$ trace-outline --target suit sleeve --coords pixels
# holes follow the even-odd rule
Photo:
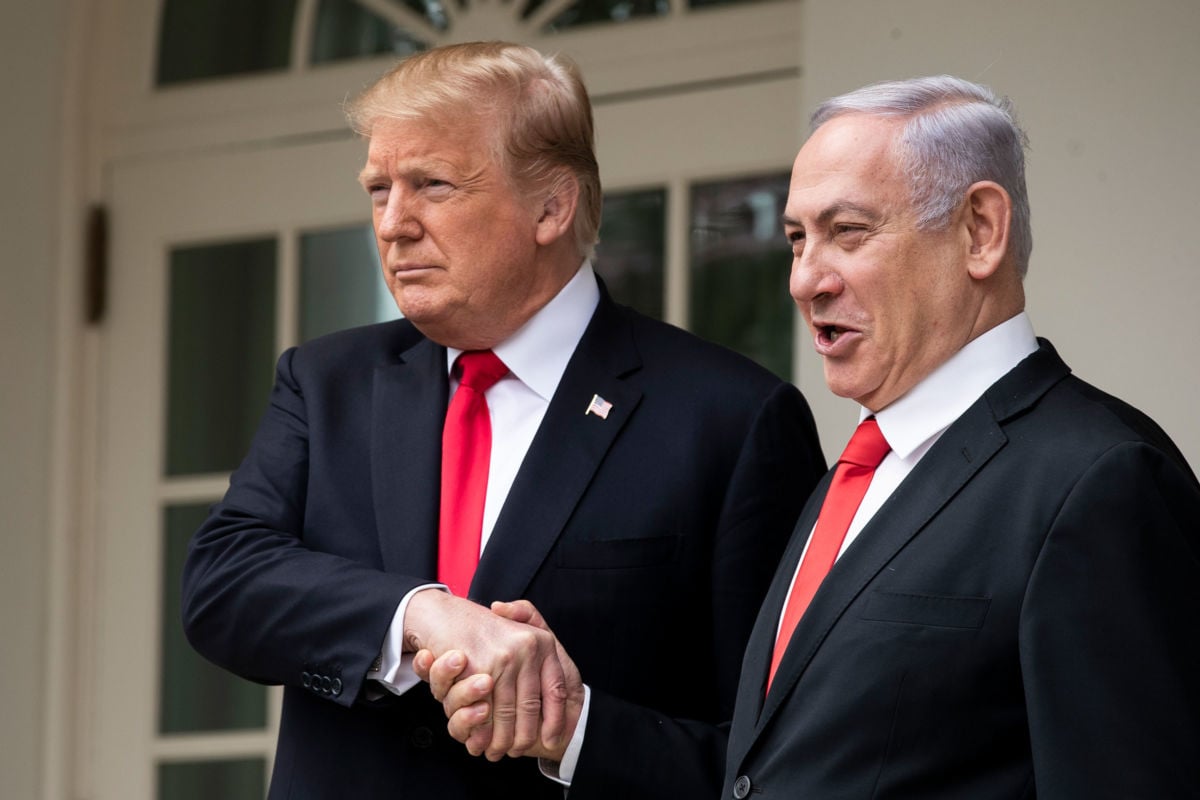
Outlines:
[[[1073,488],[1051,528],[1028,587],[1021,618],[1020,650],[1038,798],[1117,797],[1180,797],[1193,795],[1200,781],[1200,638],[1195,633],[1200,607],[1200,489],[1187,469],[1145,444],[1123,444],[1106,452]]]
[[[570,791],[571,800],[611,798],[717,797],[721,787],[728,732],[744,650],[762,600],[797,517],[813,486],[826,471],[811,413],[796,387],[783,383],[764,401],[743,443],[712,538],[711,607],[697,612],[711,614],[713,651],[681,652],[672,664],[645,664],[646,681],[669,681],[698,657],[713,662],[719,705],[724,723],[677,719],[593,689],[587,732]],[[637,659],[635,652],[620,657]]]
[[[401,598],[420,581],[383,573],[358,559],[317,550],[305,544],[305,513],[309,483],[309,429],[305,398],[293,370],[296,350],[288,350],[279,359],[273,393],[248,455],[232,477],[228,492],[192,539],[183,574],[183,623],[190,642],[207,659],[243,677],[263,683],[300,685],[343,705],[353,704]],[[346,532],[361,537],[370,533]]]

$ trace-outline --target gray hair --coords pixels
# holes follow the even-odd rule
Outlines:
[[[901,165],[909,180],[913,202],[922,228],[939,228],[949,223],[950,216],[962,201],[969,186],[980,180],[992,180],[1009,192],[1013,205],[1009,247],[1020,276],[1026,275],[1032,248],[1031,220],[1024,166],[1024,151],[1028,145],[1027,136],[1014,119],[1012,102],[1006,97],[999,97],[986,87],[951,76],[945,75],[873,84],[823,102],[810,117],[812,130],[838,116],[855,113],[907,119],[898,143]]]

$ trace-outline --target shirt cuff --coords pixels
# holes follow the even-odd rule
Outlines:
[[[564,786],[570,788],[583,743],[590,704],[590,689],[585,683],[583,706],[575,730],[560,763],[540,758],[538,760],[540,770],[544,776]]]
[[[367,679],[375,681],[392,693],[398,695],[405,693],[422,681],[412,669],[413,653],[403,653],[404,637],[404,617],[411,599],[417,592],[429,589],[449,590],[444,584],[431,583],[415,587],[403,597],[394,615],[390,626],[381,647],[380,654],[366,675]]]

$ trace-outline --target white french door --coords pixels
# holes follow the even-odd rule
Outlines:
[[[276,353],[304,336],[397,313],[379,298],[383,284],[375,265],[366,203],[354,179],[362,158],[362,144],[348,137],[341,141],[140,161],[113,169],[111,208],[112,251],[111,314],[104,355],[101,424],[101,542],[97,567],[95,706],[92,764],[97,799],[234,797],[261,795],[273,745],[278,693],[231,677],[204,663],[187,648],[178,623],[179,570],[187,537],[223,492],[265,404]]]

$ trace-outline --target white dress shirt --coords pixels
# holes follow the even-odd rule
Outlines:
[[[847,532],[838,554],[839,559],[879,509],[951,424],[956,420],[994,383],[1037,349],[1038,345],[1030,320],[1024,311],[973,339],[903,396],[873,415],[891,449],[877,469]],[[860,407],[860,422],[873,414],[870,410]],[[801,561],[807,555],[807,543]]]
[[[485,393],[492,429],[492,445],[481,534],[481,552],[486,548],[497,519],[521,465],[568,364],[599,302],[599,289],[590,261],[585,260],[572,280],[513,335],[492,349],[510,371]],[[378,664],[367,676],[395,694],[402,694],[420,682],[411,668],[412,654],[403,654],[403,620],[409,601],[416,592],[430,588],[447,588],[432,582],[415,588],[402,599],[383,643]],[[586,711],[579,721],[576,739],[565,758],[556,781],[568,783],[582,743],[582,731],[586,721]],[[461,350],[447,348],[447,366],[451,398],[459,383],[451,370]]]

